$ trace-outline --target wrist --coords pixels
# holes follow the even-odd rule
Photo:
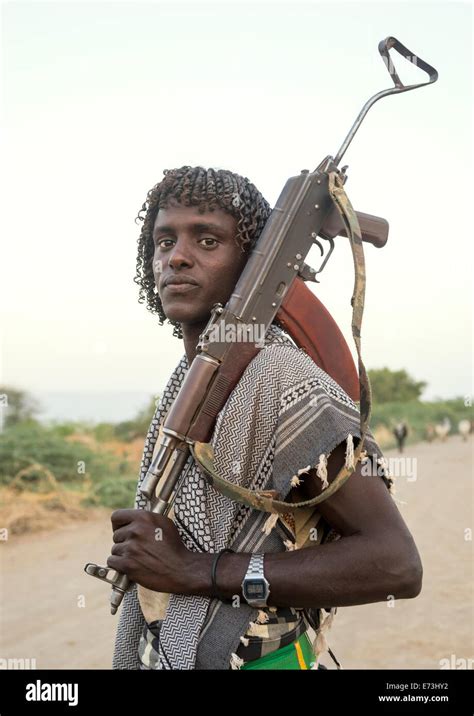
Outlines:
[[[216,572],[216,584],[218,593],[223,597],[230,600],[236,595],[241,597],[241,584],[246,573],[250,555],[246,553],[224,553],[219,560]],[[216,553],[191,553],[187,563],[185,576],[186,584],[184,593],[197,596],[215,596],[213,587],[211,574]]]
[[[212,553],[198,553],[190,552],[183,571],[184,586],[183,593],[195,596],[209,596],[212,591],[211,573],[214,556]]]

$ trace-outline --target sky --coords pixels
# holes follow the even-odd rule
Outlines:
[[[343,160],[349,165],[346,189],[355,209],[385,217],[390,223],[389,243],[381,250],[366,246],[368,282],[363,330],[363,355],[368,368],[406,369],[415,379],[428,381],[424,398],[467,396],[472,393],[472,228],[469,217],[472,200],[472,7],[470,3],[438,2],[179,3],[67,2],[4,2],[1,7],[2,39],[2,319],[1,382],[39,394],[57,392],[159,394],[183,352],[182,343],[137,301],[137,285],[133,282],[138,228],[134,220],[150,188],[162,178],[164,169],[190,164],[230,169],[251,178],[273,207],[287,179],[336,152],[367,98],[392,84],[376,46],[390,34],[440,71],[437,84],[381,100],[371,109]],[[350,302],[353,281],[351,252],[345,239],[341,240],[315,290],[339,324],[352,348]],[[393,62],[407,84],[426,77],[395,54]]]

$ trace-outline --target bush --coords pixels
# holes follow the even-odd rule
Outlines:
[[[10,386],[0,385],[0,398],[5,417],[5,424],[7,427],[19,424],[25,422],[36,422],[35,418],[40,411],[40,406],[36,399],[26,391],[17,389]]]
[[[53,434],[65,438],[77,433],[83,433],[90,432],[90,430],[86,424],[74,422],[63,422],[61,423],[55,422],[48,424],[47,429]]]
[[[18,493],[57,493],[63,495],[76,494],[84,506],[101,505],[111,508],[120,508],[133,507],[137,480],[129,463],[125,460],[106,453],[99,454],[89,445],[80,440],[94,443],[90,436],[74,435],[75,440],[63,438],[56,427],[48,429],[39,425],[24,424],[11,427],[0,437],[0,483],[9,486]],[[82,499],[80,495],[88,495]]]
[[[134,419],[118,423],[114,427],[115,437],[120,440],[127,442],[130,442],[139,437],[144,439],[147,433],[151,421],[156,409],[157,403],[157,399],[152,397],[146,406],[141,410],[139,412]]]
[[[111,458],[104,455],[99,455],[82,443],[69,441],[57,433],[56,429],[50,430],[39,425],[27,424],[20,424],[7,429],[0,438],[0,483],[8,485],[19,471],[37,462],[53,473],[56,480],[60,483],[73,483],[82,482],[85,472],[94,482],[112,475],[116,469]]]
[[[93,485],[92,493],[86,501],[86,504],[93,505],[101,505],[115,509],[124,508],[133,508],[137,482],[137,478],[107,478]]]
[[[93,427],[92,432],[95,438],[99,442],[105,442],[114,440],[116,436],[115,433],[115,425],[108,423],[100,423]]]

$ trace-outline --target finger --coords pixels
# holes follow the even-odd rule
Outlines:
[[[115,556],[110,556],[107,560],[107,566],[112,569],[122,574],[126,574],[126,562],[123,557]]]
[[[125,551],[125,547],[124,543],[119,543],[121,544],[114,544],[111,549],[111,554],[115,556],[123,556]]]
[[[129,529],[128,524],[127,526],[118,528],[114,530],[113,535],[113,542],[116,543],[124,542],[129,536]]]
[[[136,517],[139,510],[129,509],[120,509],[113,512],[111,516],[111,519],[114,530],[115,529],[128,524],[132,522]]]

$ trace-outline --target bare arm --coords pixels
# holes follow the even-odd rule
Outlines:
[[[317,506],[321,516],[342,536],[338,541],[283,553],[267,553],[265,557],[265,573],[271,589],[268,605],[318,608],[344,606],[384,601],[391,595],[395,599],[416,597],[421,591],[422,567],[416,545],[380,476],[364,476],[359,467],[333,496]],[[192,552],[186,549],[173,522],[169,518],[142,510],[118,510],[112,516],[115,543],[108,561],[110,567],[126,574],[135,582],[158,592],[204,595],[212,595],[211,569],[215,554]],[[221,594],[229,598],[241,594],[241,584],[248,567],[249,555],[244,553],[222,555],[218,565],[217,582]],[[312,497],[321,491],[321,481],[312,471],[298,489],[300,499]],[[339,445],[328,460],[328,481],[333,480],[344,461],[344,445]],[[156,532],[162,533],[158,541]]]
[[[271,587],[270,605],[320,608],[334,606],[345,606],[384,601],[391,595],[395,598],[414,598],[421,592],[422,566],[416,545],[387,488],[380,477],[362,475],[359,465],[356,471],[336,493],[318,506],[320,514],[342,536],[338,541],[285,553],[265,554],[265,573]],[[240,585],[248,567],[248,554],[225,554],[219,561],[217,579],[220,592],[230,598],[241,593]],[[193,554],[190,558],[188,593],[211,594],[210,575],[213,555]],[[308,499],[321,492],[321,482],[313,471],[299,488],[299,499]],[[328,461],[328,481],[333,480],[344,461],[344,444],[335,449]]]

